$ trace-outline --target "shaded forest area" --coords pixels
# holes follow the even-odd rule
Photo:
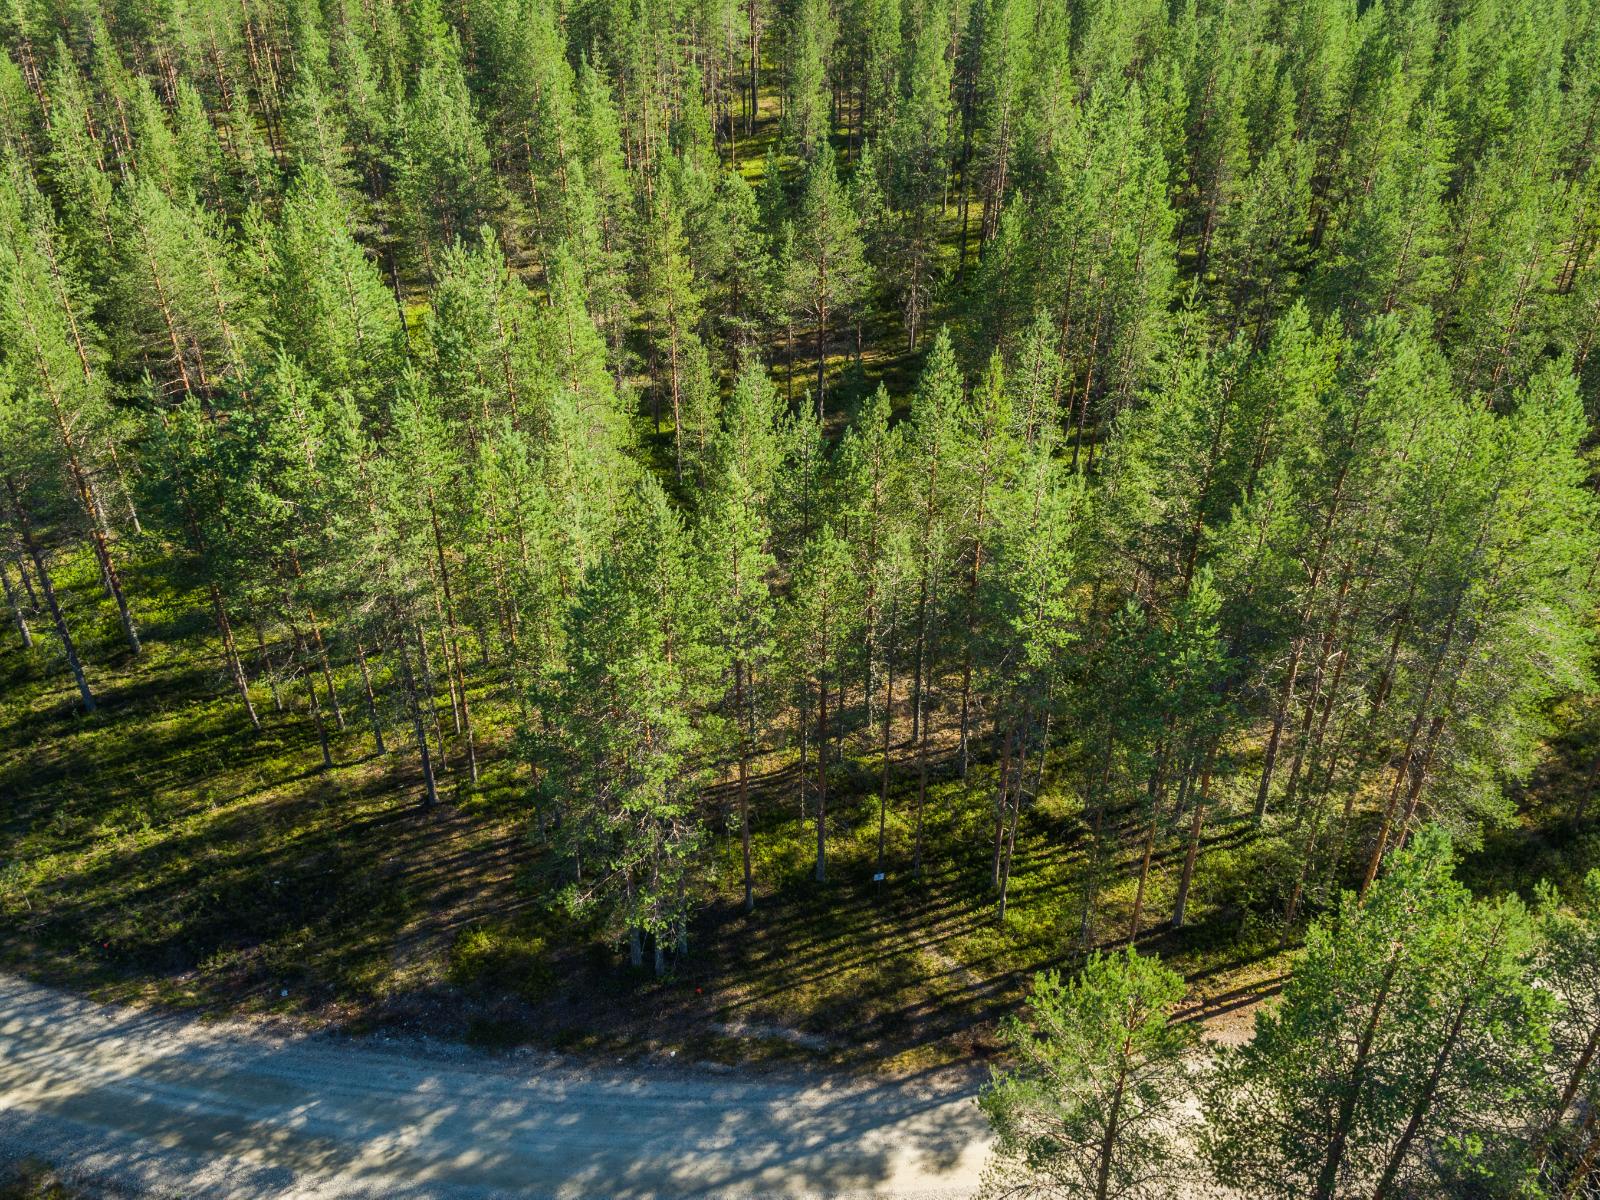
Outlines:
[[[1600,857],[1600,711],[1592,680],[1597,525],[1590,466],[1600,378],[1600,8],[1592,4],[990,0],[588,0],[195,0],[182,4],[15,0],[0,16],[0,569],[12,626],[0,658],[0,946],[9,962],[121,994],[457,1030],[478,1039],[925,1063],[981,1049],[1032,971],[1128,941],[1187,974],[1192,1015],[1226,1011],[1278,986],[1308,921],[1371,886],[1425,824],[1449,830],[1479,891],[1576,886]]]

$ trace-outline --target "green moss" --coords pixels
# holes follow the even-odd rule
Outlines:
[[[450,951],[448,976],[452,984],[479,994],[511,994],[526,1000],[537,1000],[547,994],[555,980],[545,939],[502,927],[483,925],[461,931]]]

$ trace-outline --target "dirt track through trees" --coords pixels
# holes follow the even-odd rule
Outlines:
[[[78,1178],[143,1194],[195,1197],[610,1197],[964,1197],[976,1188],[986,1153],[986,1132],[969,1088],[768,1076],[750,1080],[705,1069],[591,1065],[541,1054],[500,1058],[423,1043],[314,1036],[283,1037],[167,1013],[109,1007],[0,975],[0,1155],[45,1157]]]

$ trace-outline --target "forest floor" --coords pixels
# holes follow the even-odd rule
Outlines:
[[[474,704],[485,733],[480,784],[447,770],[441,805],[424,810],[413,756],[402,748],[374,757],[356,695],[344,697],[349,730],[334,739],[334,768],[321,770],[311,721],[287,685],[283,713],[258,684],[263,730],[253,734],[228,689],[199,604],[153,567],[130,569],[130,592],[144,597],[145,651],[137,663],[120,650],[87,561],[72,559],[61,579],[103,702],[92,716],[75,711],[65,674],[45,639],[29,654],[10,644],[0,659],[0,963],[107,1000],[276,1017],[313,1027],[409,1029],[500,1048],[530,1043],[597,1054],[670,1055],[725,1061],[822,1060],[837,1066],[906,1073],[954,1061],[982,1061],[996,1049],[996,1018],[1012,1010],[1035,972],[1076,963],[1083,877],[1082,824],[1069,784],[1050,775],[1020,829],[1008,921],[999,925],[989,884],[990,765],[977,757],[966,781],[954,771],[953,736],[944,737],[928,789],[924,873],[911,873],[915,771],[894,773],[886,818],[885,882],[876,883],[879,760],[869,731],[850,741],[829,786],[829,881],[814,881],[814,808],[802,822],[793,756],[767,762],[753,790],[756,906],[744,913],[734,822],[716,827],[711,902],[690,930],[690,954],[663,979],[629,969],[614,936],[569,915],[547,897],[564,881],[531,826],[525,770],[508,750],[513,714]],[[1178,867],[1172,855],[1157,860],[1141,942],[1191,979],[1190,1016],[1239,1012],[1280,984],[1286,960],[1247,825],[1224,808],[1211,830],[1187,928],[1179,935],[1160,930]],[[1137,861],[1110,870],[1097,914],[1097,941],[1112,945],[1126,927]]]
[[[65,672],[46,640],[26,655],[13,641],[0,655],[0,961],[31,976],[112,1000],[281,1018],[302,1026],[419,1031],[493,1047],[533,1044],[606,1055],[686,1057],[734,1062],[820,1060],[840,1067],[908,1074],[947,1062],[982,1062],[997,1049],[996,1019],[1013,1009],[1036,971],[1076,965],[1083,890],[1083,824],[1068,772],[1052,770],[1020,826],[1008,921],[998,924],[990,885],[991,765],[977,757],[967,780],[958,778],[947,732],[933,770],[926,809],[925,872],[911,873],[915,771],[894,772],[886,817],[885,881],[876,884],[879,762],[870,731],[851,741],[830,785],[828,882],[814,881],[814,807],[802,817],[793,756],[766,762],[753,790],[756,906],[743,912],[737,837],[731,820],[716,829],[711,902],[690,930],[690,954],[663,979],[629,968],[613,935],[572,917],[547,897],[564,881],[532,828],[525,770],[508,750],[513,714],[479,703],[485,766],[477,787],[447,769],[441,806],[424,810],[413,756],[403,748],[374,757],[355,694],[344,698],[350,730],[334,739],[334,769],[321,770],[311,721],[287,687],[283,713],[257,685],[264,729],[253,734],[229,692],[198,601],[148,564],[130,569],[130,592],[144,598],[145,652],[136,664],[118,648],[117,628],[85,559],[73,559],[61,579],[103,703],[93,716],[76,712]],[[1185,974],[1192,988],[1184,1013],[1247,1031],[1251,1007],[1280,988],[1297,935],[1281,928],[1283,874],[1272,870],[1275,843],[1248,824],[1248,768],[1221,785],[1184,931],[1163,929],[1179,865],[1175,851],[1156,857],[1140,944]],[[1542,876],[1568,883],[1600,858],[1600,830],[1560,820],[1566,796],[1587,783],[1588,755],[1560,742],[1522,800],[1524,815],[1466,861],[1466,876],[1481,887],[1529,889]],[[1131,855],[1108,870],[1094,929],[1101,946],[1125,937],[1138,861]],[[1566,728],[1584,728],[1584,714],[1557,714]]]

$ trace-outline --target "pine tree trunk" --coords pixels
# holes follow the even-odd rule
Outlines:
[[[1125,1040],[1122,1049],[1121,1065],[1108,1112],[1105,1129],[1098,1151],[1095,1192],[1095,1200],[1107,1200],[1109,1194],[1110,1178],[1117,1138],[1120,1131],[1120,1117],[1128,1073],[1128,1056],[1131,1051],[1130,1040]]]
[[[116,476],[118,490],[122,497],[131,529],[135,536],[143,535],[143,528],[116,447],[114,440],[108,440],[107,448]]]
[[[1426,689],[1418,711],[1413,721],[1402,757],[1395,769],[1395,776],[1383,813],[1374,847],[1367,864],[1359,894],[1364,896],[1375,880],[1387,851],[1402,797],[1402,786],[1420,767],[1416,753],[1416,743],[1431,695],[1431,678],[1430,686]],[[1412,790],[1408,786],[1406,795]]]
[[[306,610],[317,652],[317,656],[337,728],[342,732],[347,728],[339,702],[329,659],[319,623],[313,610],[308,606]],[[298,576],[298,563],[295,570]]]
[[[260,730],[261,724],[249,694],[248,682],[238,653],[231,626],[220,591],[215,582],[208,581],[208,590],[213,609],[213,615],[223,644],[225,661],[253,729]]]
[[[86,519],[93,548],[106,590],[116,603],[123,632],[133,654],[138,655],[141,649],[138,633],[108,548],[103,516],[91,482],[81,462],[79,450],[66,417],[62,397],[27,306],[22,304],[19,309],[33,342],[34,357],[62,447],[69,475]]]
[[[1357,1046],[1356,1058],[1345,1084],[1329,1142],[1329,1149],[1316,1185],[1315,1200],[1334,1200],[1338,1192],[1339,1175],[1355,1120],[1355,1111],[1366,1082],[1367,1064],[1393,981],[1400,964],[1400,946],[1391,947],[1390,956],[1366,1026]]]
[[[928,608],[930,601],[930,588],[925,569],[919,584],[917,623],[918,630],[913,669],[912,691],[910,700],[912,725],[911,737],[914,742],[919,741],[925,719],[924,709],[925,699],[925,659],[928,640]]]
[[[1094,811],[1089,842],[1090,861],[1088,865],[1088,875],[1085,885],[1085,895],[1079,933],[1080,947],[1086,951],[1090,948],[1093,931],[1093,916],[1097,905],[1103,848],[1102,837],[1110,777],[1113,748],[1111,735],[1108,729],[1101,767],[1093,791]]]
[[[418,750],[426,790],[424,808],[431,809],[438,804],[438,793],[417,684],[410,660],[407,628],[402,624],[396,643],[399,653],[402,681],[408,711],[411,717],[414,737]]]
[[[1173,929],[1181,929],[1185,923],[1187,902],[1201,841],[1202,830],[1209,800],[1216,745],[1214,741],[1208,749],[1205,762],[1202,768],[1199,790],[1194,802],[1194,810],[1184,862],[1176,894],[1171,924]]]
[[[877,842],[876,873],[884,874],[884,863],[887,803],[889,787],[891,723],[894,694],[893,653],[885,653],[885,694],[882,721],[880,799],[880,817]]]
[[[1412,1107],[1403,1131],[1393,1147],[1383,1172],[1372,1194],[1372,1200],[1388,1200],[1392,1193],[1396,1180],[1427,1114],[1433,1106],[1439,1086],[1473,1004],[1473,991],[1498,941],[1500,930],[1497,930],[1477,969],[1465,983],[1466,993],[1457,1006],[1446,1036],[1435,1057],[1428,1076]]]
[[[738,800],[739,806],[744,895],[744,906],[747,913],[753,912],[753,882],[748,791],[748,773],[750,753],[750,736],[745,724],[744,701],[744,672],[742,660],[736,658],[734,663],[735,683],[735,716],[739,731],[740,744],[739,751]]]
[[[1026,756],[1026,746],[1019,731],[1017,735],[1018,748],[1015,761],[1014,780],[1009,786],[1010,804],[1010,813],[1000,880],[998,911],[998,921],[1003,924],[1007,916],[1009,893],[1009,886],[1014,860],[1015,841],[1023,799],[1022,781],[1025,776]]]
[[[6,481],[19,536],[34,566],[56,632],[86,712],[96,711],[96,701],[90,689],[74,643],[59,603],[40,548],[33,534],[26,510],[14,478],[8,475]]]
[[[381,756],[387,754],[387,748],[385,744],[383,726],[377,705],[369,667],[363,644],[359,639],[356,643],[356,657],[363,684],[365,701],[373,732],[376,753]]]
[[[967,635],[964,650],[959,744],[961,776],[965,778],[969,769],[970,712],[974,663],[974,644],[977,634],[977,612],[981,570],[983,563],[985,518],[987,498],[987,477],[979,488],[974,530],[973,553],[968,589]]]
[[[1600,1049],[1600,1023],[1596,1023],[1572,1071],[1554,1108],[1550,1119],[1534,1147],[1535,1166],[1542,1166],[1548,1154],[1549,1148],[1560,1129],[1561,1124],[1577,1097],[1586,1076]]]
[[[417,641],[421,679],[422,709],[434,735],[440,766],[448,770],[448,763],[442,729],[438,714],[436,683],[432,671],[425,633],[419,621],[413,626]]]
[[[0,561],[0,583],[3,583],[5,595],[21,638],[24,649],[31,649],[33,645],[33,637],[27,621],[27,617],[21,603],[20,598],[2,561]]]
[[[332,768],[333,764],[327,732],[310,669],[308,648],[303,633],[296,627],[292,627],[297,657],[300,663],[300,674],[306,690],[310,715],[313,720],[319,741],[324,769]]]
[[[1008,795],[1010,768],[1015,734],[1014,728],[1007,728],[1001,738],[1001,750],[996,778],[995,817],[991,873],[991,888],[998,893],[1001,883],[1001,865],[1006,815],[1008,811]]]
[[[1270,786],[1282,738],[1283,732],[1294,697],[1294,692],[1302,654],[1303,639],[1297,639],[1292,650],[1288,671],[1274,712],[1272,728],[1264,754],[1262,772],[1255,801],[1253,819],[1258,828],[1263,823],[1267,809]]]
[[[819,706],[817,730],[817,760],[818,800],[816,816],[816,854],[815,877],[818,882],[824,882],[826,878],[826,846],[825,842],[827,789],[827,708],[828,686],[824,675],[819,680]]]
[[[1600,1129],[1596,1126],[1600,1117],[1600,1104],[1588,1109],[1582,1127],[1583,1134],[1588,1137],[1588,1143],[1568,1178],[1561,1194],[1561,1200],[1577,1200],[1584,1185],[1600,1159]]]
[[[465,685],[459,634],[455,614],[453,595],[443,549],[442,534],[431,485],[428,491],[431,518],[449,639],[447,649],[448,666],[454,670],[456,691],[459,696],[461,731],[464,737],[468,760],[470,780],[475,785],[479,778],[474,735]]]
[[[258,618],[254,626],[257,634],[260,665],[258,676],[267,678],[276,713],[283,713],[284,705],[272,663],[268,651],[263,626]]]
[[[913,875],[920,877],[922,872],[924,841],[926,791],[927,793],[929,729],[926,717],[918,744],[918,777],[915,819],[915,834],[913,856]]]
[[[825,429],[825,343],[828,313],[826,307],[819,309],[819,316],[816,334],[817,360],[817,410],[819,427]]]
[[[1308,634],[1303,632],[1293,642],[1288,672],[1274,715],[1273,727],[1265,755],[1255,806],[1254,819],[1258,828],[1265,818],[1271,780],[1285,724],[1293,701],[1295,685]],[[1306,595],[1298,615],[1298,627],[1304,631],[1312,617],[1322,585],[1328,551],[1332,541],[1334,526],[1343,509],[1349,466],[1345,465],[1339,471],[1319,535]],[[1352,424],[1347,441],[1352,444],[1363,428],[1364,409]]]
[[[17,571],[23,589],[27,597],[27,607],[30,612],[37,613],[39,609],[39,598],[27,569],[23,555],[14,549],[11,553],[11,559]]]
[[[1157,829],[1157,819],[1153,813],[1147,828],[1143,844],[1140,871],[1136,892],[1135,902],[1131,919],[1128,945],[1135,945],[1141,931],[1143,909]]]
[[[459,737],[462,732],[461,697],[456,685],[456,675],[454,670],[450,638],[446,632],[441,632],[440,641],[444,659],[446,689],[452,718],[453,734]],[[445,609],[439,596],[436,591],[433,596],[435,615],[442,631],[445,629]]]

